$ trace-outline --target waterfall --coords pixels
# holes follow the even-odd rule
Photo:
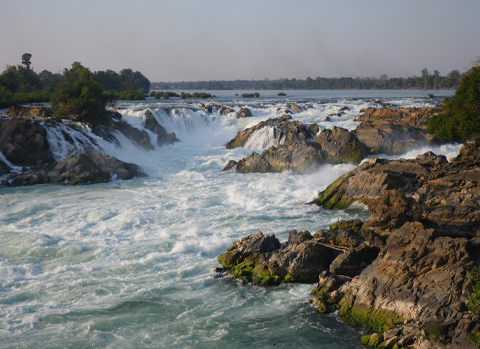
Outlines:
[[[266,149],[272,146],[277,146],[281,144],[285,141],[285,132],[275,126],[267,126],[253,132],[245,143],[244,148],[249,149]]]
[[[53,157],[58,161],[59,160],[64,159],[72,155],[77,154],[85,148],[92,148],[98,150],[99,148],[93,139],[84,133],[66,125],[59,123],[51,125],[44,125],[47,132],[47,137]]]

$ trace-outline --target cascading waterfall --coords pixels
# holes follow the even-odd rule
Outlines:
[[[45,124],[44,126],[47,132],[47,139],[53,156],[57,161],[82,152],[84,148],[92,148],[98,150],[98,146],[91,137],[87,136],[86,133],[77,130],[73,128],[60,123],[54,124]]]
[[[266,149],[272,146],[277,146],[283,144],[285,140],[285,132],[275,126],[268,126],[260,129],[252,133],[252,134],[244,145],[244,149]]]
[[[22,167],[16,166],[9,161],[8,160],[3,153],[3,152],[0,151],[0,161],[6,164],[12,171],[16,172],[20,172],[22,171]]]

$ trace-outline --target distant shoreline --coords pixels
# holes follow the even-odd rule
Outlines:
[[[462,76],[458,70],[454,70],[445,76],[440,75],[437,70],[432,74],[428,73],[428,70],[423,69],[421,76],[390,78],[384,74],[381,78],[356,78],[348,77],[332,78],[318,77],[314,79],[310,78],[303,79],[249,80],[217,80],[203,81],[151,82],[151,89],[205,90],[344,90],[348,90],[417,89],[423,90],[454,89],[459,86]]]

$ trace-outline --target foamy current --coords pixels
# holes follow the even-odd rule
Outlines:
[[[144,110],[151,110],[155,118],[170,132],[175,132],[181,142],[147,151],[137,147],[124,137],[117,135],[118,143],[109,143],[86,131],[69,135],[75,140],[75,149],[62,141],[62,130],[52,127],[48,132],[57,159],[66,157],[82,147],[90,146],[122,160],[138,164],[149,177],[103,184],[69,187],[57,185],[0,189],[0,347],[43,348],[70,347],[96,347],[117,348],[138,347],[199,348],[278,347],[360,348],[361,329],[346,326],[334,315],[319,315],[308,302],[313,285],[284,285],[277,287],[259,287],[248,285],[216,273],[217,259],[235,240],[260,230],[267,234],[274,233],[283,242],[291,229],[315,231],[340,219],[367,218],[369,213],[361,205],[343,211],[330,211],[306,204],[337,177],[355,167],[349,164],[323,166],[313,173],[298,175],[288,172],[277,174],[242,174],[221,171],[228,160],[241,158],[249,153],[282,142],[273,130],[259,134],[246,149],[227,150],[224,145],[240,130],[279,115],[276,110],[294,102],[304,109],[292,117],[306,123],[318,123],[320,129],[338,126],[354,129],[357,123],[353,120],[364,107],[375,106],[374,98],[401,106],[432,106],[440,101],[426,98],[430,91],[357,91],[293,91],[286,98],[278,98],[271,92],[261,93],[263,97],[247,100],[238,97],[243,91],[214,91],[218,96],[213,102],[234,108],[249,107],[254,117],[236,120],[234,113],[224,117],[215,110],[211,115],[200,107],[200,101],[176,100],[120,103],[123,120],[142,129]],[[409,152],[405,157],[412,157],[429,150],[452,157],[458,153],[460,145],[446,145],[439,147],[427,147]],[[350,109],[340,116],[336,115],[344,105]]]

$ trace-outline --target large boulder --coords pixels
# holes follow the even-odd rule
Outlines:
[[[65,159],[60,160],[52,167],[43,167],[22,173],[14,173],[10,174],[11,180],[5,184],[12,186],[17,186],[32,185],[50,183],[58,183],[71,185],[84,184],[91,184],[109,182],[112,178],[121,179],[131,179],[131,178],[144,175],[139,169],[137,165],[123,162],[114,157],[99,152],[93,149],[86,148],[84,152],[77,155],[73,155]]]
[[[419,345],[423,340],[420,332],[429,336],[429,328],[434,322],[437,329],[442,329],[443,338],[433,338],[446,344],[454,342],[468,344],[469,332],[458,333],[457,326],[468,321],[471,325],[479,321],[478,313],[466,313],[470,299],[472,280],[466,273],[479,263],[480,242],[479,237],[472,240],[439,236],[434,229],[430,229],[418,222],[410,222],[393,232],[388,239],[385,247],[374,262],[362,271],[359,276],[344,284],[336,292],[342,294],[338,302],[339,314],[348,322],[366,325],[376,331],[382,332],[397,325],[398,340],[410,335],[409,327],[400,324],[408,324],[419,329],[419,333],[413,338]]]
[[[312,139],[311,144],[315,147],[320,149],[324,155],[324,157],[328,162],[337,163],[347,162],[358,163],[368,154],[368,150],[364,146],[357,138],[354,134],[343,128],[335,127],[331,129],[326,129],[320,132],[316,137]]]
[[[113,175],[118,179],[124,180],[129,179],[140,176],[144,176],[144,173],[140,171],[139,167],[135,164],[129,163],[124,162],[112,156],[107,155],[100,152],[90,148],[88,148],[83,151],[87,157],[94,162],[94,164],[102,170]]]
[[[442,111],[438,108],[383,108],[379,109],[373,108],[369,108],[356,119],[361,122],[354,132],[359,141],[369,148],[372,153],[383,154],[401,154],[413,148],[431,142],[434,137],[426,132],[428,121],[432,116],[437,115]]]
[[[419,146],[424,145],[433,140],[433,137],[424,130],[410,126],[405,126],[390,122],[376,122],[372,123],[364,122],[358,126],[354,132],[359,141],[373,153],[382,154],[402,154],[409,150]]]
[[[46,129],[37,121],[19,118],[8,118],[2,117],[0,120],[0,151],[3,153],[7,160],[14,164],[22,166],[35,166],[54,163],[54,159],[50,151]]]
[[[297,104],[287,104],[286,107],[290,110],[295,113],[298,113],[302,112],[301,106],[300,108]]]
[[[251,117],[252,115],[251,111],[248,108],[244,107],[242,108],[240,108],[238,112],[237,110],[236,116],[237,120],[239,118]]]
[[[263,130],[269,128],[275,131],[270,133],[262,132],[262,137],[266,134],[277,138],[276,143],[259,154],[255,152],[242,159],[235,164],[230,163],[225,169],[234,169],[238,172],[244,173],[257,172],[280,172],[286,170],[304,172],[324,163],[333,163],[352,162],[357,163],[366,155],[366,148],[347,130],[342,128],[326,129],[317,134],[318,130],[318,125],[304,125],[300,122],[292,120],[290,115],[283,115],[282,117],[261,122],[255,126],[239,132],[236,137],[227,144],[227,148],[241,147],[246,145]]]
[[[369,242],[364,242],[359,246],[355,248],[351,249],[340,255],[330,264],[329,269],[330,273],[337,275],[341,275],[350,277],[354,277],[360,274],[362,270],[373,262],[377,257],[380,251],[380,248],[376,246],[372,246]]]
[[[149,109],[145,113],[145,129],[149,130],[157,135],[157,144],[160,146],[170,144],[179,141],[176,136],[174,132],[168,133],[164,127],[159,124]]]
[[[262,232],[258,232],[233,243],[226,253],[220,256],[219,260],[225,268],[231,271],[234,276],[248,282],[261,285],[270,285],[288,282],[312,282],[316,280],[320,272],[327,270],[330,264],[343,250],[322,242],[313,238],[309,232],[301,232],[291,231],[288,241],[282,244],[272,235],[264,236]]]
[[[368,202],[368,209],[371,215],[366,221],[363,226],[362,229],[381,230],[390,230],[401,227],[405,223],[411,221],[419,221],[422,219],[424,211],[422,207],[411,197],[407,197],[396,189],[383,191],[380,197],[372,199]]]
[[[122,122],[112,123],[112,129],[119,131],[128,138],[135,144],[140,147],[146,150],[153,150],[156,148],[152,145],[149,134],[145,130],[141,130],[134,127],[127,123]]]
[[[71,156],[66,159],[58,161],[54,169],[47,174],[48,182],[56,182],[72,184],[83,184],[107,182],[110,180],[110,176],[107,172],[100,169],[90,157],[85,154],[80,154],[76,156]]]

